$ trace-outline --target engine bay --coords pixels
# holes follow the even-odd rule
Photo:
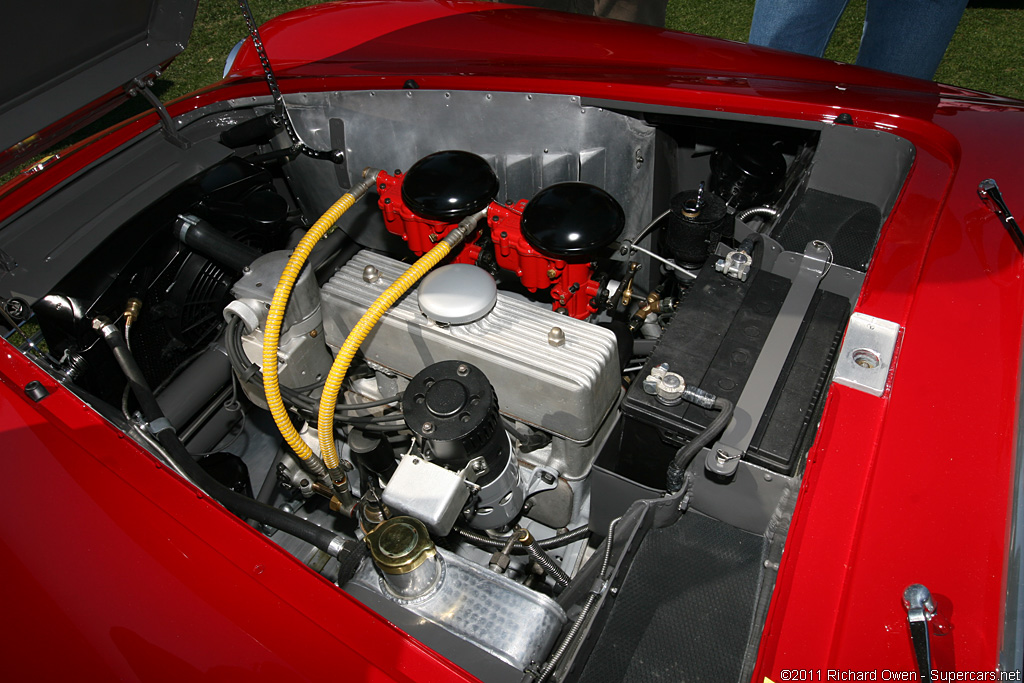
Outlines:
[[[655,630],[687,643],[658,664],[679,678],[709,654],[696,632],[716,633],[719,680],[748,678],[803,471],[831,382],[840,380],[843,339],[877,240],[913,162],[913,146],[894,135],[831,123],[788,121],[543,94],[411,90],[290,94],[290,120],[310,145],[341,152],[328,160],[297,151],[267,97],[230,101],[195,111],[179,122],[180,146],[154,130],[0,226],[5,337],[120,429],[202,489],[205,481],[174,465],[176,444],[227,495],[225,506],[305,564],[410,634],[483,680],[622,680],[632,665],[608,648],[666,599],[672,617],[653,616],[625,651],[635,655],[653,647]],[[866,372],[884,366],[885,355],[862,349],[854,364]]]

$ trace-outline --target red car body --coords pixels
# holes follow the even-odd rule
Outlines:
[[[1024,205],[1024,175],[1019,171],[1024,104],[1007,99],[734,43],[645,27],[473,2],[355,0],[312,7],[279,17],[261,29],[283,92],[400,89],[413,78],[421,89],[567,93],[585,97],[799,121],[830,122],[847,113],[858,130],[899,135],[916,148],[912,166],[878,241],[855,311],[898,323],[901,332],[883,397],[833,383],[806,466],[751,680],[828,680],[829,671],[914,671],[915,662],[902,595],[908,584],[923,583],[932,590],[939,618],[931,623],[934,669],[995,672],[1007,647],[1008,591],[1020,578],[1009,569],[1019,546],[1014,495],[1020,490],[1018,427],[1024,295],[1021,247],[976,194],[981,179],[996,178],[1012,208]],[[6,342],[0,363],[0,418],[7,490],[0,519],[3,612],[8,625],[2,648],[12,680],[83,676],[98,680],[273,680],[330,677],[372,681],[475,680],[310,570],[170,471]],[[0,221],[8,220],[159,121],[152,113],[78,143],[42,172],[21,175],[0,190]],[[222,100],[266,95],[266,85],[251,42],[245,43],[225,80],[168,105],[173,117]],[[30,381],[40,381],[50,394],[36,403],[24,391]]]

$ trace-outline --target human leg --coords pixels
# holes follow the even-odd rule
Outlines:
[[[932,79],[967,5],[967,0],[868,0],[864,29],[857,60],[858,65],[925,79]]]
[[[815,56],[821,56],[849,0],[757,0],[752,21],[749,43]]]

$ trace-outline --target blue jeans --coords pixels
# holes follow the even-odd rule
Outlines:
[[[856,64],[863,66],[924,79],[932,79],[954,33],[968,0],[869,0]],[[821,57],[849,0],[757,0],[750,32],[749,43]]]

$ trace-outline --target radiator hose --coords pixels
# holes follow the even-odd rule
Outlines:
[[[444,238],[421,257],[397,279],[378,297],[352,329],[336,356],[326,380],[320,399],[317,429],[324,464],[332,476],[341,476],[334,435],[335,408],[343,380],[355,355],[361,344],[379,320],[393,304],[470,233],[481,219],[486,218],[486,209],[465,218]]]
[[[203,469],[186,449],[162,411],[134,357],[131,353],[119,329],[113,324],[98,320],[93,325],[107,343],[138,401],[142,412],[156,438],[181,473],[207,494],[231,512],[243,518],[249,518],[267,526],[278,529],[307,542],[335,557],[345,548],[343,539],[333,532],[306,520],[236,492],[220,483]]]
[[[364,172],[364,179],[336,202],[323,215],[307,232],[293,251],[279,279],[264,326],[262,363],[265,395],[270,412],[281,435],[295,453],[318,478],[327,479],[327,474],[322,463],[302,439],[292,424],[282,398],[278,373],[278,348],[283,320],[289,297],[306,261],[316,245],[338,221],[342,215],[376,184],[378,170],[368,169]],[[333,449],[333,430],[328,435]],[[333,461],[336,468],[338,463],[336,456]]]

